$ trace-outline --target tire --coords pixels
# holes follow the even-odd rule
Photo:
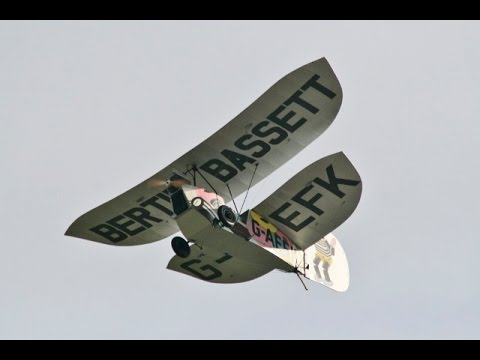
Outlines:
[[[173,249],[176,255],[180,257],[185,258],[189,256],[191,251],[187,241],[184,239],[180,237],[174,237],[171,242],[172,249]]]
[[[229,207],[225,205],[223,205],[218,208],[218,214],[220,221],[221,222],[223,226],[230,228],[235,225],[236,221],[236,216],[233,210]]]

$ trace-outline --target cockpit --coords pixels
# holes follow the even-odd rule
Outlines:
[[[225,204],[224,198],[214,192],[210,192],[203,188],[191,185],[190,181],[176,174],[174,174],[170,179],[168,183],[168,191],[171,198],[173,210],[176,215],[179,215],[192,206],[198,208],[202,208],[214,214],[216,214],[217,209],[221,206]]]

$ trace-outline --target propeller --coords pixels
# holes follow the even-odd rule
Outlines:
[[[151,179],[147,182],[147,186],[151,188],[158,188],[166,186],[169,187],[179,188],[183,185],[187,185],[186,184],[190,185],[191,183],[190,181],[184,178],[176,178],[172,180],[165,180],[157,179],[153,178],[155,179]]]

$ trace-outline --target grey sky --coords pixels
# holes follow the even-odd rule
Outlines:
[[[480,172],[478,168],[480,96],[480,22],[399,22],[0,22],[0,163],[1,167],[0,338],[465,338],[479,338],[478,213]],[[165,269],[173,253],[169,240],[138,247],[118,248],[63,236],[66,229],[78,216],[144,180],[219,129],[285,74],[324,55],[329,60],[344,90],[343,106],[332,126],[303,152],[251,190],[248,205],[253,206],[310,163],[333,152],[344,151],[364,179],[361,203],[350,219],[335,231],[350,260],[351,288],[342,295],[310,281],[306,292],[294,275],[273,272],[257,280],[237,285],[212,285]]]

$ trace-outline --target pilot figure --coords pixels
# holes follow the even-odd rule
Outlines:
[[[315,256],[313,262],[317,280],[331,286],[333,284],[330,278],[328,271],[333,262],[333,256],[335,256],[335,250],[336,240],[334,237],[331,241],[331,245],[326,239],[322,239],[315,244]],[[321,275],[323,271],[323,276]]]

